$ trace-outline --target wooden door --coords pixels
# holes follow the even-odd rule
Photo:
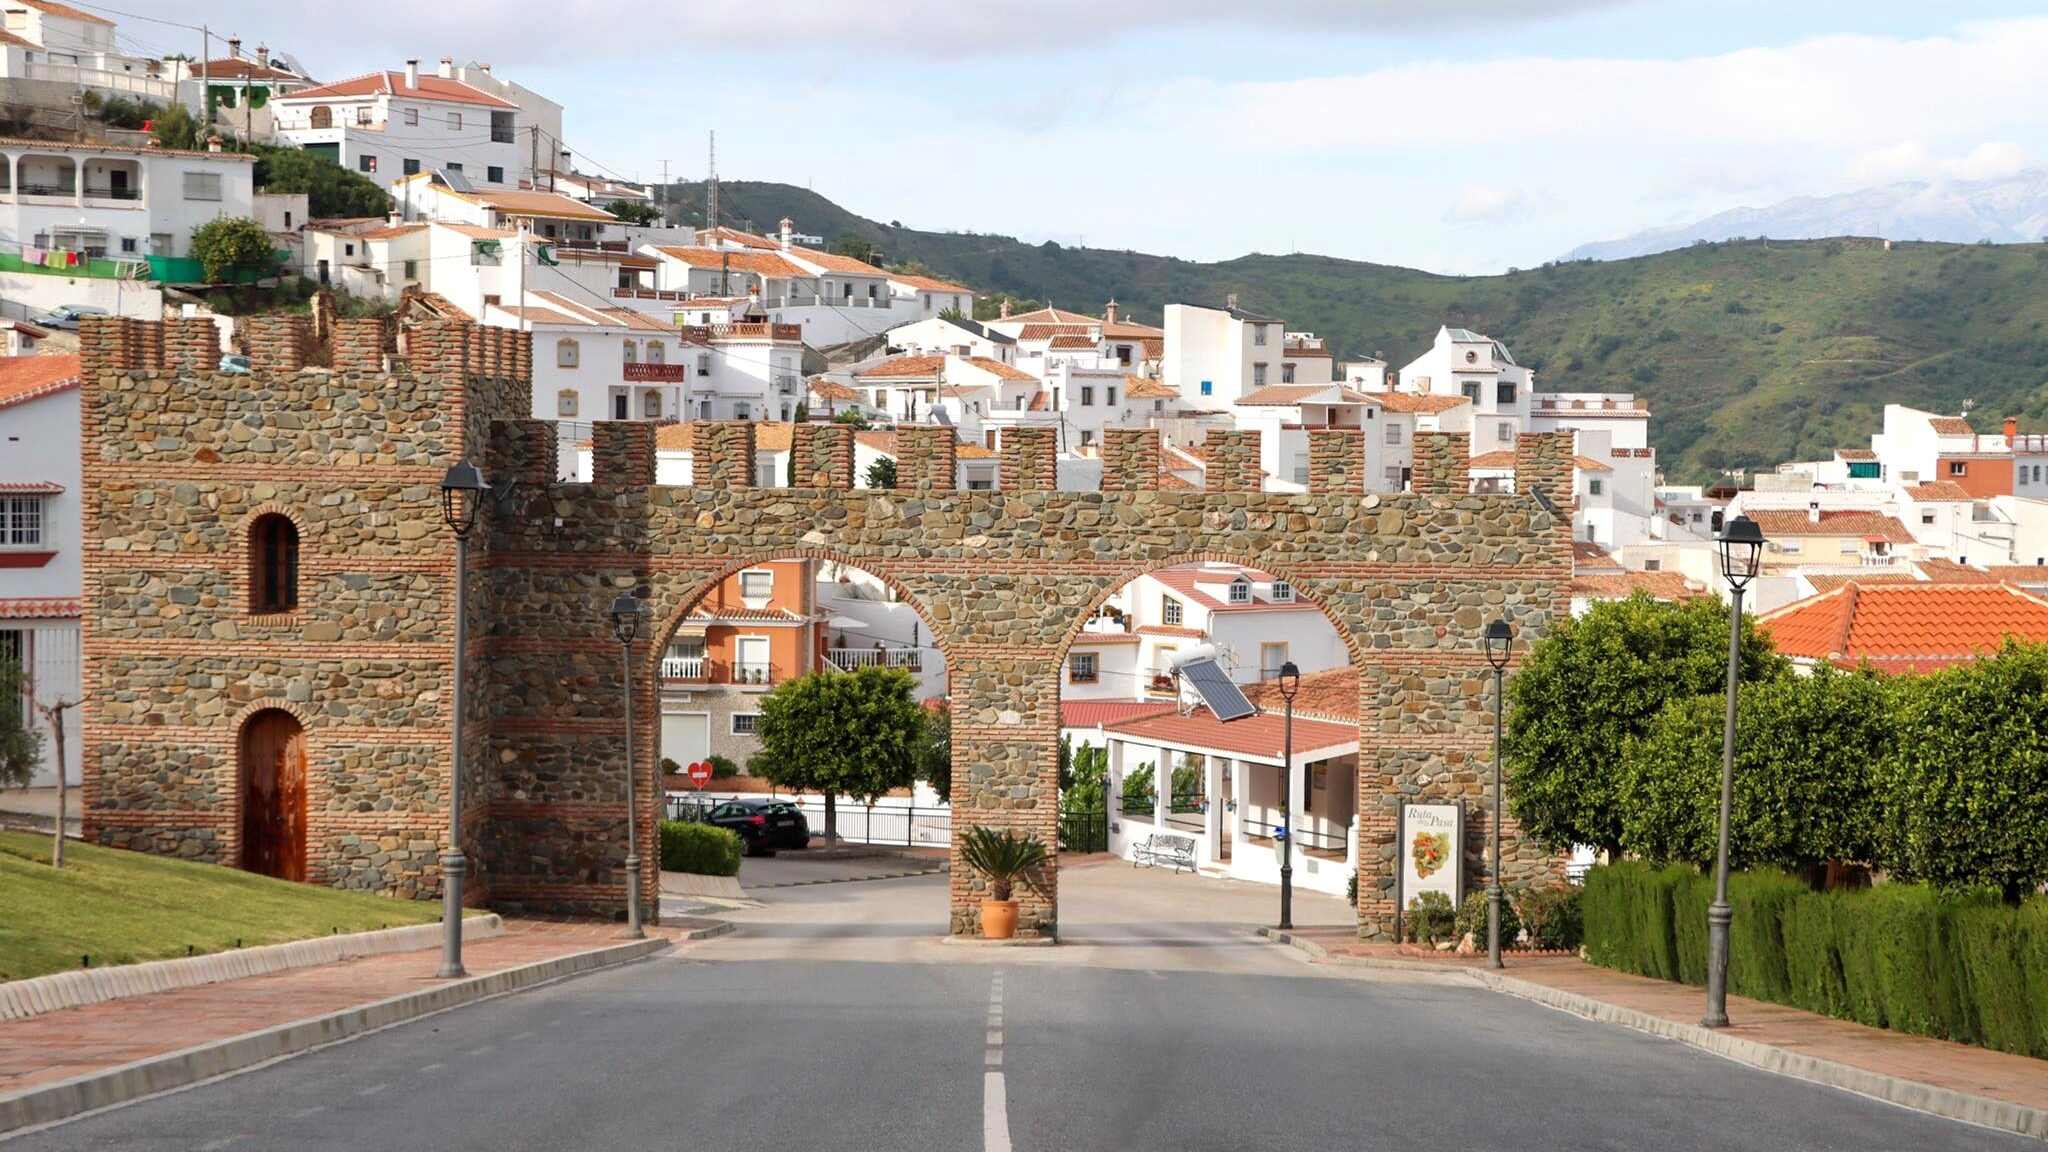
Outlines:
[[[306,758],[304,732],[292,714],[279,710],[268,710],[254,715],[245,727],[241,746],[241,773],[243,784],[242,867],[250,871],[295,882],[305,879],[305,792]]]

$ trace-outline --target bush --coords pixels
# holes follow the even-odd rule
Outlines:
[[[1786,904],[1781,924],[1790,1004],[1820,1014],[1846,1018],[1851,1016],[1842,959],[1846,915],[1840,892],[1808,893]]]
[[[681,775],[684,768],[676,762],[673,758],[663,757],[660,762],[660,770],[665,775]]]
[[[1581,901],[1585,947],[1589,961],[1621,971],[1667,980],[1679,979],[1673,923],[1673,890],[1680,882],[1692,878],[1691,870],[1673,869],[1656,870],[1641,862],[1626,861],[1588,871]]]
[[[1407,935],[1410,941],[1431,945],[1448,938],[1454,929],[1454,910],[1448,896],[1441,892],[1432,891],[1418,894],[1409,902],[1405,924]]]
[[[1523,888],[1513,894],[1513,905],[1517,920],[1528,937],[1528,946],[1538,949],[1576,951],[1584,938],[1579,888],[1566,885]]]
[[[707,756],[706,761],[711,767],[713,779],[727,779],[739,775],[739,766],[732,760],[721,755],[714,754]]]
[[[740,836],[731,830],[708,824],[677,821],[661,821],[660,826],[661,870],[720,876],[736,876],[740,869],[743,845]]]
[[[1488,942],[1488,900],[1484,888],[1467,893],[1462,903],[1457,906],[1454,922],[1455,939],[1461,940],[1469,933],[1478,949],[1486,950]],[[1517,948],[1522,929],[1514,905],[1512,892],[1504,892],[1500,930],[1503,950]]]
[[[2027,977],[2023,968],[2019,909],[1988,902],[1956,909],[1951,918],[1952,942],[1970,991],[1969,999],[1977,1042],[1987,1047],[2028,1056],[2043,1052],[2032,1017]]]

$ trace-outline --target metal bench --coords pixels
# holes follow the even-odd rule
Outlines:
[[[1139,865],[1152,866],[1166,864],[1176,871],[1184,867],[1192,873],[1197,871],[1195,856],[1197,842],[1193,837],[1167,833],[1155,833],[1137,844],[1133,851],[1134,867]]]

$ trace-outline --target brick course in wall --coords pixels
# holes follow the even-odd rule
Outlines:
[[[439,515],[440,474],[461,457],[486,465],[496,486],[472,538],[464,840],[476,868],[472,897],[510,909],[621,914],[628,829],[638,838],[654,900],[658,657],[692,605],[733,571],[774,558],[812,556],[861,567],[890,582],[922,617],[951,670],[956,828],[988,823],[1055,839],[1059,668],[1087,616],[1129,579],[1166,565],[1215,558],[1272,571],[1321,608],[1350,648],[1360,673],[1360,930],[1373,935],[1391,923],[1395,819],[1402,801],[1456,800],[1479,812],[1490,798],[1491,678],[1480,638],[1485,621],[1504,615],[1527,644],[1569,608],[1570,522],[1525,494],[1472,494],[1418,480],[1426,492],[1386,495],[1358,491],[1355,436],[1327,437],[1307,493],[1258,492],[1257,436],[1211,439],[1209,492],[1158,492],[1155,432],[1105,437],[1106,491],[1061,492],[1037,483],[1043,451],[1019,438],[1006,492],[954,491],[950,432],[899,430],[899,490],[852,491],[849,439],[836,429],[799,430],[800,488],[752,489],[750,425],[697,424],[694,486],[652,486],[652,427],[598,424],[592,483],[554,482],[555,432],[530,416],[525,334],[437,322],[408,330],[400,375],[370,373],[369,331],[336,320],[333,340],[305,354],[337,369],[275,367],[250,377],[220,377],[192,359],[193,332],[108,320],[85,331],[85,813],[89,835],[102,842],[230,864],[240,858],[240,736],[249,716],[276,707],[300,718],[308,749],[308,879],[423,898],[436,895],[449,772],[453,542]],[[265,510],[291,515],[301,532],[300,605],[281,616],[248,615],[248,523]],[[603,611],[620,589],[645,587],[657,622],[633,647],[638,813],[625,810],[622,660]],[[1569,438],[1527,437],[1520,447],[1524,485],[1569,481]],[[1021,889],[1024,932],[1057,930],[1057,872]],[[976,931],[982,883],[954,860],[951,930]],[[1562,864],[1505,827],[1511,880],[1557,874]]]

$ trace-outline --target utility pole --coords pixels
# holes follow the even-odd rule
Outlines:
[[[719,210],[718,181],[716,165],[715,130],[710,130],[709,135],[709,157],[706,200],[706,226],[713,230],[715,240],[718,226]]]
[[[540,129],[538,125],[530,126],[531,152],[530,166],[532,187],[536,189],[540,187],[540,173],[538,168]]]
[[[202,25],[202,51],[199,61],[199,110],[201,123],[195,147],[203,150],[206,146],[206,138],[212,132],[212,106],[207,73],[207,63],[210,58],[210,32],[206,25]]]
[[[671,162],[667,159],[660,160],[662,166],[661,185],[656,189],[655,201],[657,209],[662,213],[662,224],[667,224],[665,210],[666,192],[669,181],[669,167]]]

